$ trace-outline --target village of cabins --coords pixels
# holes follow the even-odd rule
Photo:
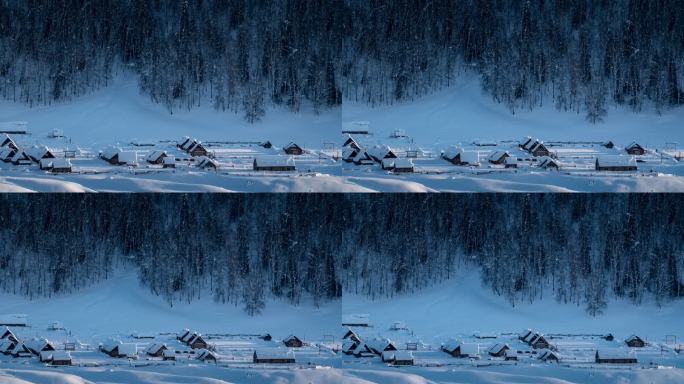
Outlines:
[[[178,169],[219,171],[258,172],[283,173],[298,171],[299,167],[308,170],[335,162],[338,156],[332,149],[306,149],[294,142],[290,142],[281,147],[274,147],[270,141],[209,141],[205,142],[186,136],[177,141],[162,141],[156,142],[132,141],[126,146],[110,146],[98,151],[91,151],[57,142],[51,147],[44,144],[20,145],[17,135],[27,141],[25,133],[15,134],[1,133],[0,138],[0,161],[20,167],[35,165],[42,171],[61,174],[74,173],[90,174],[116,171],[116,167],[128,168],[139,168],[147,171],[174,172]],[[55,130],[48,139],[54,141],[64,137],[60,130]],[[99,164],[92,160],[100,160]]]
[[[386,328],[372,325],[367,314],[343,315],[342,353],[346,356],[346,364],[364,364],[375,359],[380,363],[397,366],[414,366],[433,367],[453,365],[478,366],[531,364],[559,364],[569,367],[616,368],[646,367],[665,364],[668,358],[680,359],[684,346],[673,340],[668,343],[651,342],[637,335],[631,335],[621,341],[611,334],[546,334],[530,329],[521,332],[485,333],[476,333],[468,337],[448,338],[438,345],[423,342],[404,322],[396,321]]]
[[[323,365],[334,360],[337,350],[331,341],[322,341],[308,342],[297,336],[291,335],[277,341],[269,334],[204,334],[188,329],[183,329],[177,333],[134,333],[130,335],[113,337],[91,344],[80,341],[68,331],[61,322],[54,322],[48,326],[43,335],[36,336],[24,315],[1,315],[0,320],[0,364],[3,356],[13,359],[34,359],[38,363],[56,366],[89,366],[116,365],[129,361],[139,361],[148,364],[166,365],[198,362],[218,364],[225,363],[234,366],[248,367],[255,364],[276,366],[283,365],[291,366],[315,364]],[[22,337],[22,334],[34,334],[34,337]],[[53,335],[53,339],[48,339],[45,335]]]
[[[561,364],[568,367],[648,367],[654,364],[661,366],[674,356],[678,359],[683,349],[682,344],[653,342],[634,334],[621,340],[610,334],[545,334],[529,329],[520,332],[476,333],[469,337],[448,338],[438,345],[431,345],[420,340],[405,323],[396,320],[387,329],[374,327],[365,313],[342,316],[342,331],[337,339],[333,337],[324,341],[308,341],[295,335],[276,340],[269,334],[205,334],[185,328],[179,332],[135,333],[126,336],[110,337],[94,344],[82,343],[57,320],[43,332],[54,335],[53,341],[34,332],[23,332],[31,328],[25,315],[0,315],[0,354],[13,359],[26,359],[53,366],[89,366],[116,365],[126,361],[139,361],[148,364],[180,364],[197,362],[235,367],[249,367],[253,365],[286,366],[306,366],[310,364],[336,366],[335,359],[342,359],[343,364],[374,363],[389,366],[420,366],[429,367],[455,365],[479,366],[521,364]],[[20,335],[29,333],[35,336],[26,339]]]
[[[525,171],[545,170],[560,171],[572,174],[598,175],[602,173],[626,173],[651,172],[654,166],[677,164],[684,159],[684,152],[677,150],[677,143],[665,143],[662,148],[649,148],[635,141],[631,141],[622,147],[618,147],[613,141],[551,141],[545,142],[538,138],[527,136],[519,140],[506,140],[494,141],[476,140],[467,145],[452,145],[444,148],[416,145],[415,138],[410,136],[405,130],[394,130],[386,139],[376,140],[368,122],[350,122],[343,131],[341,159],[348,164],[347,169],[360,168],[377,164],[382,170],[397,174],[416,173],[428,174],[457,173],[459,168],[473,172],[494,172],[513,173]]]

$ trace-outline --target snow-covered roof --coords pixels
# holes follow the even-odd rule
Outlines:
[[[145,353],[151,354],[155,354],[159,352],[159,350],[166,348],[166,345],[163,343],[154,343],[150,345],[145,349]]]
[[[492,345],[487,349],[487,353],[496,354],[501,353],[503,350],[508,348],[508,345],[505,343],[497,343]]]
[[[128,357],[132,357],[136,356],[137,352],[137,345],[134,343],[123,343],[118,346],[118,349],[119,355]]]
[[[284,145],[283,149],[287,149],[296,148],[301,149],[301,147],[295,143],[294,142],[290,142],[285,146]]]
[[[69,159],[65,158],[54,158],[56,159],[51,159],[52,161],[52,167],[55,168],[62,169],[67,168],[71,168],[72,165]]]
[[[190,331],[189,329],[185,328],[176,335],[179,338],[181,338],[189,333]]]
[[[50,149],[46,146],[42,145],[34,145],[26,151],[26,154],[36,161],[38,161],[45,156],[46,156],[51,153]]]
[[[548,156],[543,156],[539,162],[539,167],[543,168],[554,167],[560,168],[561,167],[561,163],[556,159],[554,159]]]
[[[358,153],[360,151],[356,149],[351,147],[348,147],[344,149],[342,153],[342,158],[345,159],[351,159],[355,157]]]
[[[488,160],[491,161],[499,161],[502,157],[507,156],[508,156],[508,152],[506,151],[494,151],[488,156]]]
[[[0,160],[10,159],[14,156],[15,150],[14,150],[10,148],[7,148],[0,150]]]
[[[346,340],[342,345],[342,351],[344,352],[348,352],[355,349],[358,345],[360,343],[350,340]]]
[[[554,358],[560,361],[561,357],[558,353],[551,350],[546,349],[539,355],[539,359],[543,360],[552,359]]]
[[[295,166],[295,162],[293,156],[270,156],[266,157],[255,157],[255,161],[258,167],[274,167],[291,166],[289,167]]]
[[[258,359],[294,359],[295,355],[292,350],[270,349],[267,350],[255,350],[255,353]]]
[[[7,353],[12,350],[16,342],[10,340],[6,340],[1,342],[0,343],[0,353]]]
[[[370,155],[364,150],[360,150],[357,154],[353,159],[354,162],[359,162],[363,160],[371,160]]]
[[[120,151],[118,154],[118,159],[119,163],[131,164],[135,164],[137,161],[137,153],[133,151]]]
[[[168,157],[164,157],[162,161],[163,164],[174,164],[176,160],[175,158],[171,156],[166,156]]]
[[[479,151],[467,151],[460,147],[455,146],[451,146],[451,147],[444,151],[443,156],[449,160],[453,160],[456,156],[460,156],[460,162],[462,163],[475,164],[479,163]]]
[[[634,351],[628,348],[600,348],[602,349],[597,349],[597,353],[600,359],[616,359],[633,358],[637,357]]]
[[[121,345],[121,342],[116,340],[108,340],[103,343],[102,342],[101,348],[102,350],[109,353],[110,352]]]
[[[451,160],[452,159],[458,155],[460,154],[461,148],[460,148],[456,146],[451,146],[444,151],[443,154],[444,157]]]
[[[152,151],[146,158],[147,161],[152,161],[150,162],[158,161],[160,157],[165,156],[166,156],[166,151],[160,150],[154,150],[156,151]]]
[[[54,351],[42,351],[39,353],[40,359],[42,362],[52,360],[52,356]]]
[[[117,147],[109,146],[111,147],[107,147],[101,151],[101,156],[106,159],[111,159],[115,156],[120,152],[121,152],[121,149]]]
[[[531,140],[532,140],[531,136],[525,136],[527,137],[524,137],[519,141],[519,145],[523,145],[527,143]]]
[[[23,160],[30,160],[29,158],[25,152],[21,150],[17,150],[13,157],[12,157],[11,161],[16,163],[17,162]]]
[[[400,351],[393,351],[394,355],[394,360],[399,361],[412,361],[413,357],[412,352],[408,351],[398,350]]]
[[[633,334],[634,335],[632,335],[626,339],[625,338],[625,342],[636,341],[636,340],[641,341],[643,341],[643,339],[638,336]]]
[[[213,352],[206,349],[202,349],[198,354],[197,356],[199,356],[197,358],[201,360],[204,360],[208,358],[212,358],[215,360],[217,360],[217,355],[213,353]]]
[[[296,336],[291,334],[283,340],[284,342],[293,341],[302,341]]]
[[[633,156],[611,155],[602,155],[597,157],[597,161],[600,166],[637,166],[636,161]]]
[[[49,345],[51,346],[50,342],[47,339],[43,338],[34,338],[25,343],[28,348],[33,351],[39,352]]]
[[[392,150],[389,146],[385,145],[374,145],[368,152],[369,155],[377,159],[383,159],[388,156],[392,156],[389,154],[394,154]]]
[[[54,361],[70,361],[71,359],[71,355],[69,351],[59,350],[55,350],[57,351],[51,351],[52,359]]]
[[[201,168],[211,167],[218,168],[218,162],[206,156],[201,156],[199,159],[197,166]]]
[[[397,168],[405,169],[409,168],[413,169],[414,165],[411,159],[407,158],[396,158],[398,159],[394,159],[394,167]]]
[[[625,149],[640,148],[644,149],[643,148],[643,147],[635,141],[632,141],[630,144],[625,147]]]

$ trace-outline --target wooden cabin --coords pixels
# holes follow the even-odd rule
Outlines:
[[[283,148],[284,152],[289,155],[302,155],[304,152],[304,150],[294,142],[290,142],[284,147]]]
[[[281,351],[277,350],[269,351],[259,351],[255,350],[253,354],[253,363],[258,364],[288,364],[295,363],[295,357],[294,352],[290,351]]]
[[[633,157],[616,155],[612,155],[608,156],[598,156],[595,161],[595,171],[608,171],[617,172],[634,171],[638,170],[636,161]]]
[[[381,161],[381,166],[383,170],[389,170],[395,173],[414,173],[414,167],[413,163],[410,159],[406,158],[388,158]]]
[[[342,338],[343,340],[348,339],[349,339],[356,342],[361,342],[361,340],[359,336],[350,328],[347,328],[347,331]]]
[[[40,355],[41,352],[45,352],[54,351],[55,349],[52,343],[46,339],[42,338],[35,338],[26,343],[27,348],[35,355]]]
[[[536,157],[549,156],[550,156],[550,152],[546,147],[543,142],[539,141],[538,140],[529,150],[530,154],[531,154]]]
[[[30,148],[26,153],[32,161],[38,163],[42,159],[53,159],[56,157],[49,148],[45,146],[41,145],[37,145]]]
[[[69,159],[63,158],[55,158],[57,159],[52,159],[51,163],[51,167],[50,171],[53,173],[71,173],[72,171],[72,165]]]
[[[68,366],[72,365],[72,359],[71,355],[69,351],[53,351],[52,354],[52,358],[50,362],[51,365],[58,366]]]
[[[409,351],[386,351],[381,354],[381,359],[383,362],[398,366],[410,366],[414,365],[414,359],[412,353]]]
[[[539,359],[546,362],[550,362],[549,361],[558,363],[560,360],[560,356],[555,351],[549,350],[545,350],[540,354]]]
[[[635,141],[634,141],[625,147],[625,151],[630,155],[642,155],[646,154],[647,150]]]
[[[184,329],[176,335],[176,339],[180,341],[181,340],[182,340],[192,332],[190,330],[186,328],[187,329]]]
[[[175,157],[168,156],[163,158],[162,163],[163,168],[176,168],[176,161]]]
[[[518,340],[519,340],[526,343],[528,338],[532,336],[533,335],[533,331],[531,329],[527,329],[522,332],[518,334]]]
[[[198,168],[207,169],[212,168],[210,169],[216,170],[220,167],[217,161],[206,156],[202,156],[204,157],[199,158],[197,165]]]
[[[203,349],[198,353],[197,358],[198,360],[206,362],[212,362],[216,363],[218,359],[216,354],[213,352],[206,349]]]
[[[373,165],[375,162],[372,157],[368,154],[368,152],[362,149],[357,154],[354,158],[353,160],[354,164],[359,165]]]
[[[449,339],[443,346],[442,344],[441,350],[449,354],[454,357],[459,358],[479,358],[479,345],[475,343],[463,343],[458,341],[454,339]]]
[[[531,136],[526,136],[518,142],[518,146],[522,149],[524,150],[528,150],[529,146],[530,146],[535,143],[534,142]]]
[[[375,353],[376,355],[380,355],[386,351],[396,351],[397,349],[394,343],[390,340],[386,338],[376,338],[366,343],[371,352]]]
[[[342,160],[348,163],[349,163],[353,162],[355,157],[358,155],[361,150],[362,149],[353,148],[349,147],[344,149],[341,156]]]
[[[5,327],[4,330],[0,331],[0,340],[8,340],[16,342],[19,339],[14,334],[9,328]]]
[[[548,348],[551,346],[550,345],[547,340],[546,340],[542,334],[536,334],[528,343],[532,348],[537,349],[543,349]]]
[[[203,145],[201,142],[195,142],[187,151],[190,156],[195,157],[208,156],[209,152],[207,150]]]
[[[625,342],[629,347],[636,348],[642,348],[646,346],[646,342],[638,336],[636,335],[631,335],[630,337],[625,340]]]
[[[354,149],[359,150],[362,148],[361,147],[357,141],[350,135],[347,135],[347,137],[342,146],[343,147],[348,147]]]
[[[12,158],[13,158],[17,151],[17,149],[7,148],[0,148],[0,159],[4,162],[11,162]]]
[[[0,139],[0,148],[7,148],[15,150],[18,150],[18,147],[14,141],[6,134],[4,134]]]
[[[549,169],[558,171],[560,169],[561,165],[559,161],[548,156],[544,156],[539,162],[538,167],[544,169],[549,170]]]
[[[266,141],[262,142],[258,145],[266,149],[268,149],[272,148],[272,143],[269,141]]]
[[[464,166],[479,166],[479,151],[464,151],[463,148],[452,146],[442,153],[442,158],[450,162],[455,165]]]
[[[381,163],[383,159],[398,158],[398,157],[390,147],[386,145],[377,145],[368,150],[368,155],[376,162]]]
[[[595,363],[602,364],[634,364],[638,362],[635,354],[633,351],[619,348],[612,348],[610,349],[600,349],[596,350],[595,355]]]
[[[162,357],[164,352],[168,349],[167,348],[166,344],[162,343],[154,343],[150,345],[145,349],[145,353],[150,356],[157,357]]]
[[[273,156],[269,157],[255,157],[253,161],[253,171],[263,171],[280,172],[295,171],[296,169],[294,158],[290,156]]]
[[[104,160],[113,165],[122,165],[137,166],[137,153],[132,151],[123,151],[118,148],[112,147],[104,150],[100,153],[100,157]]]
[[[12,163],[16,165],[30,165],[33,163],[31,159],[25,152],[21,150],[17,150],[11,160]]]
[[[208,346],[207,342],[203,339],[201,335],[197,334],[196,335],[188,340],[187,343],[188,346],[193,349],[206,349]]]
[[[346,355],[350,355],[354,354],[358,347],[360,343],[361,342],[350,340],[346,340],[342,345],[341,351]]]
[[[493,151],[487,158],[488,162],[492,164],[496,164],[499,165],[504,164],[506,160],[506,159],[511,156],[505,151]]]
[[[169,349],[165,349],[162,353],[163,362],[164,361],[175,361],[176,359],[176,355],[175,351]]]
[[[164,151],[159,150],[155,150],[148,154],[146,158],[146,161],[151,164],[161,164],[163,163],[165,158],[169,155]]]
[[[507,351],[510,349],[508,345],[504,343],[496,343],[488,348],[487,351],[488,355],[496,357],[504,357]]]
[[[114,358],[137,358],[137,345],[133,343],[122,343],[119,341],[110,341],[105,343],[100,346],[100,351]]]
[[[193,141],[190,137],[186,136],[185,136],[179,142],[178,141],[176,146],[180,149],[182,150],[186,150],[192,143],[193,145]]]
[[[299,348],[303,346],[304,342],[296,336],[294,335],[289,335],[288,337],[283,340],[283,344],[288,347],[293,348]]]

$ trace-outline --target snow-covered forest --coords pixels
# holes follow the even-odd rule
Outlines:
[[[339,0],[311,1],[198,1],[178,0],[161,2],[138,0],[84,2],[77,0],[41,2],[0,0],[0,96],[33,105],[65,101],[108,85],[116,73],[130,70],[138,76],[141,90],[170,110],[194,108],[202,103],[211,103],[215,108],[244,114],[246,120],[254,122],[263,116],[268,105],[284,105],[296,113],[305,103],[318,110],[340,105],[341,97],[337,79],[337,57],[342,40],[342,17],[344,9]]]
[[[637,112],[652,105],[659,111],[684,103],[684,9],[679,1],[654,1],[644,0],[622,1],[557,0],[549,1],[514,0],[412,1],[348,0],[353,12],[344,51],[345,98],[371,104],[383,104],[410,100],[453,84],[456,76],[467,74],[479,76],[484,90],[495,100],[508,106],[511,111],[536,108],[543,103],[553,102],[558,109],[585,113],[589,121],[596,122],[602,119],[611,105],[625,105]]]
[[[211,294],[216,301],[241,305],[249,313],[258,313],[272,296],[296,303],[308,296],[319,302],[342,296],[342,290],[375,298],[410,293],[456,276],[457,268],[479,268],[485,285],[514,304],[550,296],[561,302],[585,306],[590,314],[599,314],[613,297],[627,298],[636,304],[653,299],[662,304],[684,295],[684,200],[673,194],[485,194],[429,195],[395,194],[373,195],[305,194],[236,195],[96,195],[76,196],[47,194],[38,196],[1,195],[0,205],[0,289],[34,298],[69,292],[109,277],[116,268],[138,268],[142,285],[172,304]]]

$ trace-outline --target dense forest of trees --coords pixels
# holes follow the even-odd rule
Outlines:
[[[684,104],[684,8],[679,0],[637,0],[615,1],[567,0],[285,0],[249,1],[245,0],[97,1],[69,0],[45,1],[0,0],[0,97],[30,104],[64,101],[108,85],[116,71],[131,71],[138,76],[141,90],[171,111],[209,103],[217,109],[242,113],[249,122],[259,121],[270,104],[285,105],[295,112],[308,103],[317,111],[341,104],[344,98],[374,105],[406,101],[452,85],[458,75],[480,76],[483,90],[512,110],[531,109],[552,101],[559,110],[583,112],[591,122],[601,121],[610,105],[624,105],[637,112],[646,106],[662,110]]]
[[[68,100],[108,85],[117,70],[132,70],[139,78],[140,87],[154,102],[163,104],[171,111],[180,108],[191,108],[208,101],[217,109],[242,113],[251,122],[261,119],[268,104],[282,104],[295,112],[308,102],[316,111],[341,104],[341,92],[338,86],[338,53],[341,46],[344,9],[340,0],[199,1],[183,0],[158,1],[138,0],[101,1],[64,0],[48,1],[0,0],[0,95],[5,98],[30,104],[42,104]]]
[[[642,194],[478,194],[436,195],[388,194],[381,195],[297,194],[229,195],[164,194],[126,195],[0,195],[0,290],[32,297],[68,293],[111,276],[119,268],[138,269],[142,285],[171,304],[210,294],[216,302],[242,305],[249,314],[259,313],[270,296],[296,303],[311,296],[318,303],[342,296],[343,291],[378,297],[414,293],[433,284],[455,278],[459,269],[480,270],[484,285],[514,304],[546,297],[586,307],[590,314],[600,313],[612,297],[627,298],[636,304],[653,298],[660,304],[684,296],[684,201],[676,195]]]
[[[583,112],[591,122],[599,121],[606,115],[608,106],[619,104],[638,112],[647,105],[654,105],[658,111],[684,104],[684,7],[679,0],[635,0],[613,1],[569,0],[394,0],[346,0],[353,12],[345,41],[343,75],[345,79],[344,98],[372,104],[382,104],[409,100],[454,83],[454,78],[464,73],[480,75],[483,89],[496,101],[505,104],[513,111],[538,107],[552,101],[559,110]]]

